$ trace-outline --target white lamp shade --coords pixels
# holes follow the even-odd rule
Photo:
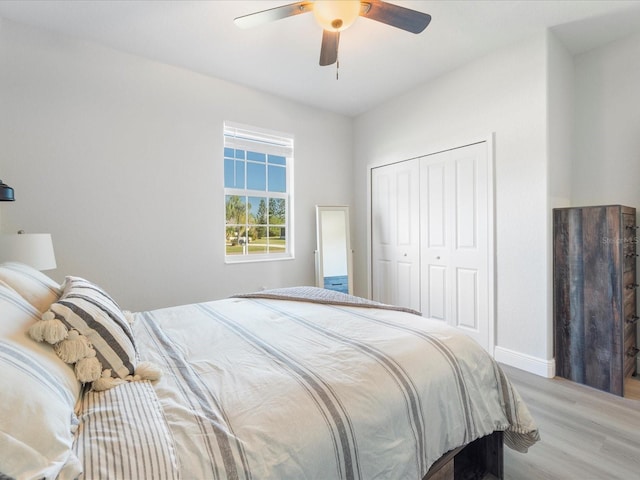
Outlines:
[[[349,27],[359,16],[361,5],[360,1],[356,0],[316,0],[313,5],[313,12],[317,22],[324,30],[333,31],[341,31]]]
[[[57,268],[51,235],[49,234],[0,234],[0,263],[10,261],[19,262],[30,266],[38,270],[49,270]]]

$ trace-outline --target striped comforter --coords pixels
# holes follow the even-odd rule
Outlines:
[[[157,405],[159,414],[152,417],[163,425],[153,431],[159,445],[162,467],[154,471],[152,478],[273,480],[302,479],[420,479],[443,453],[499,429],[504,431],[506,444],[523,452],[538,439],[537,429],[525,405],[490,356],[467,337],[446,326],[411,313],[366,305],[334,304],[274,298],[236,298],[138,313],[133,328],[141,358],[162,366],[165,376],[154,386],[159,402],[153,401],[141,416],[153,414]],[[138,464],[135,478],[149,478]]]

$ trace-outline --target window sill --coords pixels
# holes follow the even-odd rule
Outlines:
[[[247,263],[268,262],[277,261],[294,260],[296,256],[288,254],[284,255],[255,255],[247,256],[243,255],[233,256],[225,256],[224,264],[238,264]]]

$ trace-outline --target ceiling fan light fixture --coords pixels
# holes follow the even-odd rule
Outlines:
[[[337,32],[344,30],[354,23],[358,17],[360,12],[360,0],[316,0],[313,5],[313,12],[317,22],[325,30]]]

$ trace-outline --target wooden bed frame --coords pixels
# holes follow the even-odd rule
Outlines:
[[[496,431],[491,434],[476,440],[467,445],[453,450],[447,453],[434,463],[423,480],[479,480],[504,479],[503,464],[503,432]]]

